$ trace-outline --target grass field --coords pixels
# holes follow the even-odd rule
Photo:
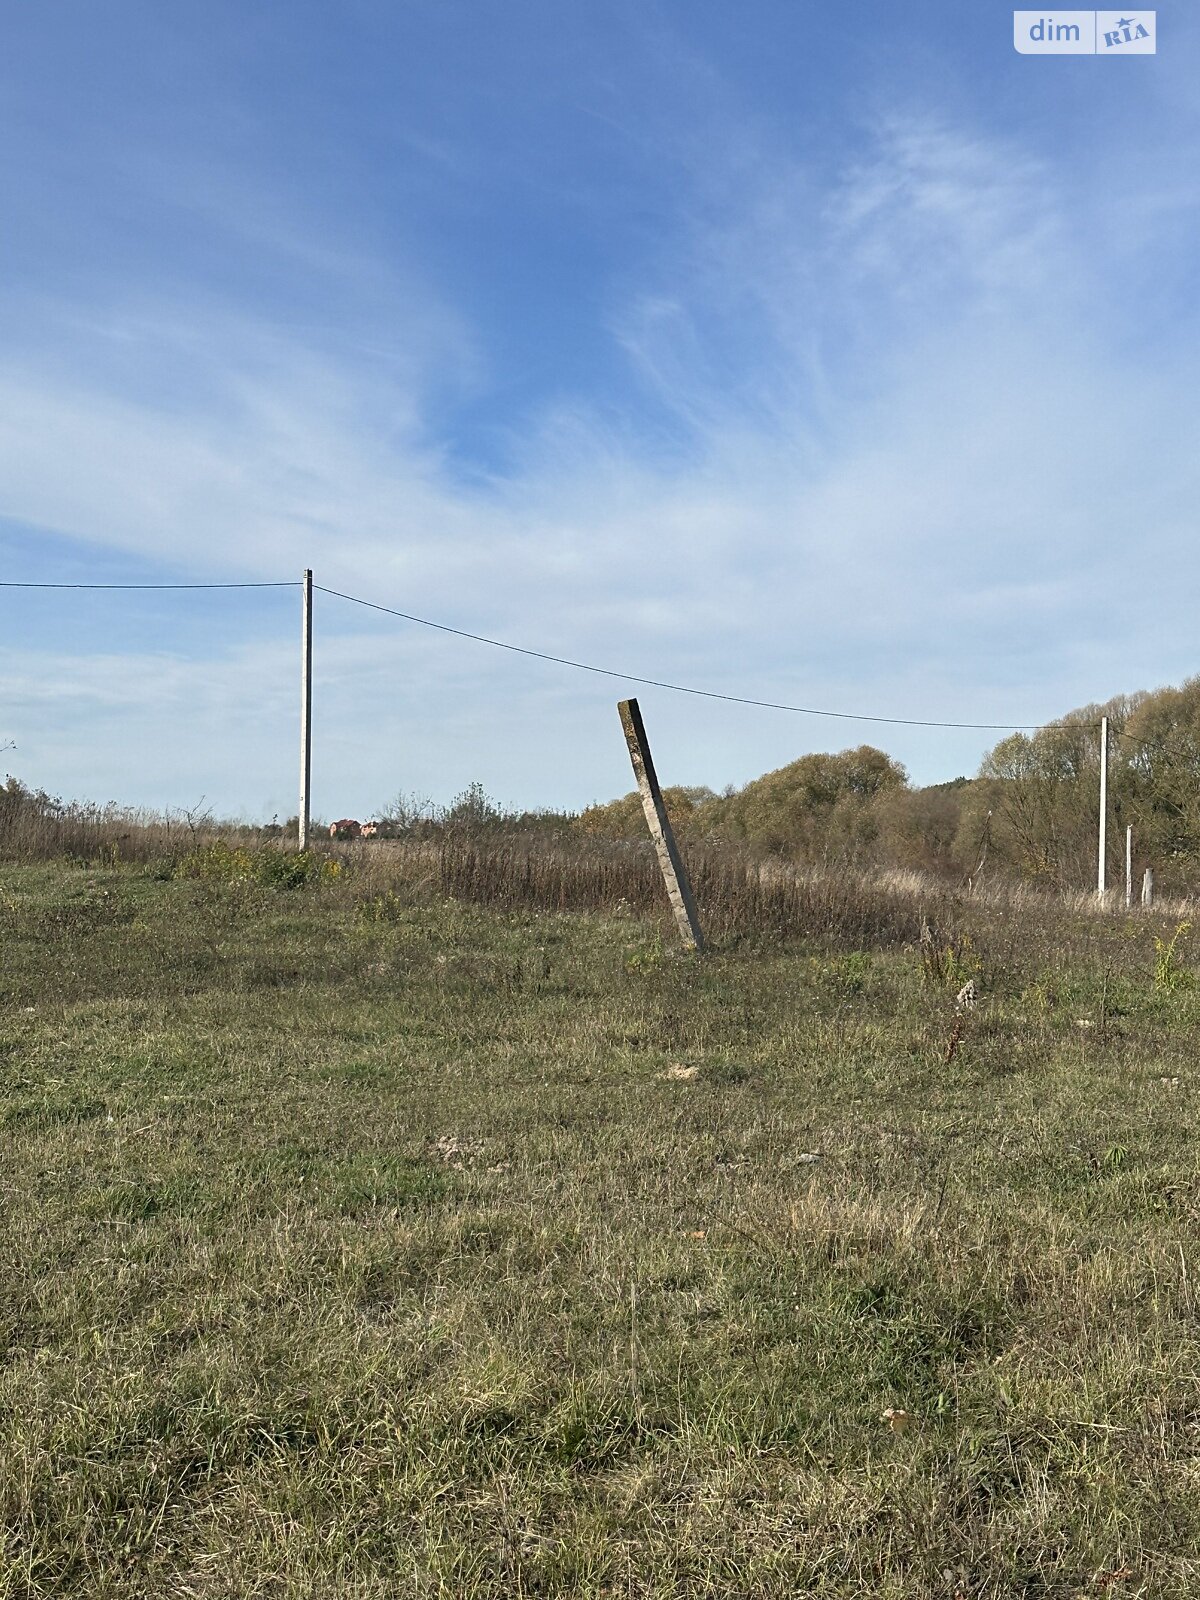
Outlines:
[[[957,932],[935,956],[897,935],[859,949],[805,936],[729,937],[701,961],[674,955],[665,926],[644,914],[507,911],[336,880],[301,887],[66,866],[0,868],[0,1112],[3,1216],[0,1596],[643,1597],[1195,1596],[1200,1590],[1200,1178],[1195,1133],[1200,994],[1188,982],[1186,933],[1167,959],[1142,920],[952,906]],[[951,1053],[955,988],[974,973],[982,994]]]

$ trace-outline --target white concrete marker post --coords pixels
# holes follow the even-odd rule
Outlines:
[[[313,575],[311,569],[305,569],[302,582],[302,678],[298,844],[300,850],[308,849],[310,822],[312,678],[312,597]]]
[[[1125,854],[1125,904],[1127,912],[1131,909],[1133,888],[1132,881],[1132,824],[1126,827]]]
[[[698,915],[662,797],[637,700],[631,699],[617,704],[647,823],[656,851],[670,902],[684,947],[700,953],[704,947]]]

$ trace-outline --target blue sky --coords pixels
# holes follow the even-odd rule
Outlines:
[[[9,9],[0,68],[0,549],[7,578],[69,582],[294,578],[311,565],[319,582],[466,629],[627,671],[747,696],[886,715],[1019,723],[1196,672],[1197,449],[1200,23],[1191,8],[1158,9],[1159,54],[1127,60],[1016,55],[1010,11],[997,6],[616,0],[585,8],[551,0],[409,0],[329,6],[74,4]],[[295,810],[298,601],[290,591],[101,595],[0,591],[0,733],[12,771],[57,793],[268,816]],[[446,800],[476,778],[506,803],[578,806],[630,787],[615,705],[623,687],[383,619],[318,595],[314,801],[322,814],[368,814],[400,790]],[[807,720],[646,690],[638,692],[665,781],[735,784],[811,750],[878,741],[924,782],[974,770],[992,735]]]

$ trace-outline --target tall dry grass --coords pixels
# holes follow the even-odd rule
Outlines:
[[[27,864],[66,861],[109,864],[128,863],[142,865],[176,860],[182,855],[220,840],[259,843],[278,830],[258,828],[242,823],[220,820],[202,809],[157,812],[147,809],[88,802],[64,801],[10,779],[0,789],[0,861]]]
[[[970,887],[915,870],[801,866],[730,843],[684,840],[682,848],[706,936],[713,941],[804,939],[837,950],[875,950],[917,942],[926,923],[935,923],[953,941],[968,927],[996,940],[1050,949],[1069,932],[1075,946],[1089,941],[1100,923],[1123,911],[1123,895],[1116,889],[1102,903],[1095,894],[1065,893],[997,879]],[[504,910],[669,916],[657,859],[649,840],[618,840],[582,835],[559,819],[538,816],[534,827],[517,818],[462,806],[436,817],[421,815],[401,838],[332,844],[314,824],[318,851],[342,862],[341,889],[362,901],[399,895],[408,903],[430,898],[450,898]],[[292,845],[291,831],[220,820],[201,810],[161,812],[58,800],[10,780],[0,791],[0,861],[27,863],[59,861],[172,868],[218,842],[240,849]],[[1196,919],[1193,901],[1159,900],[1151,919],[1155,924]]]
[[[650,843],[580,838],[567,833],[551,839],[499,833],[482,834],[450,829],[439,838],[334,847],[345,866],[345,881],[365,900],[388,894],[432,894],[505,910],[572,911],[648,915],[666,912],[666,897],[657,858]],[[708,936],[723,941],[754,936],[811,937],[841,948],[883,948],[917,938],[929,904],[940,901],[945,891],[918,896],[908,886],[873,879],[867,874],[797,873],[733,848],[708,845],[685,849],[685,863]]]
[[[910,947],[926,951],[931,936],[938,978],[956,987],[973,976],[989,988],[1022,972],[1030,978],[1070,963],[1115,975],[1138,966],[1152,937],[1169,935],[1172,926],[1187,919],[1187,906],[1159,904],[1151,913],[1124,917],[1122,896],[1073,895],[999,883],[973,890],[912,870],[867,871],[805,867],[712,843],[685,843],[682,850],[706,939],[714,947],[759,943],[765,950],[792,942],[831,952],[868,952]],[[656,856],[649,842],[582,839],[568,832],[550,838],[494,829],[479,832],[458,828],[416,840],[361,843],[332,847],[343,864],[335,892],[353,894],[369,915],[388,917],[416,904],[451,899],[508,912],[579,912],[657,918],[666,942],[673,942],[670,912]]]

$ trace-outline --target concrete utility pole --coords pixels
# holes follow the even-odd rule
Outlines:
[[[704,946],[698,916],[685,870],[681,861],[662,796],[637,700],[631,699],[617,704],[645,814],[681,939],[685,947],[702,953]]]
[[[313,575],[311,569],[305,569],[302,582],[302,684],[298,845],[300,850],[307,849],[309,841],[310,817],[311,747],[312,679],[312,603]]]
[[[1109,725],[1107,715],[1101,720],[1100,755],[1100,780],[1097,893],[1102,901],[1106,891],[1106,849],[1107,841]]]

